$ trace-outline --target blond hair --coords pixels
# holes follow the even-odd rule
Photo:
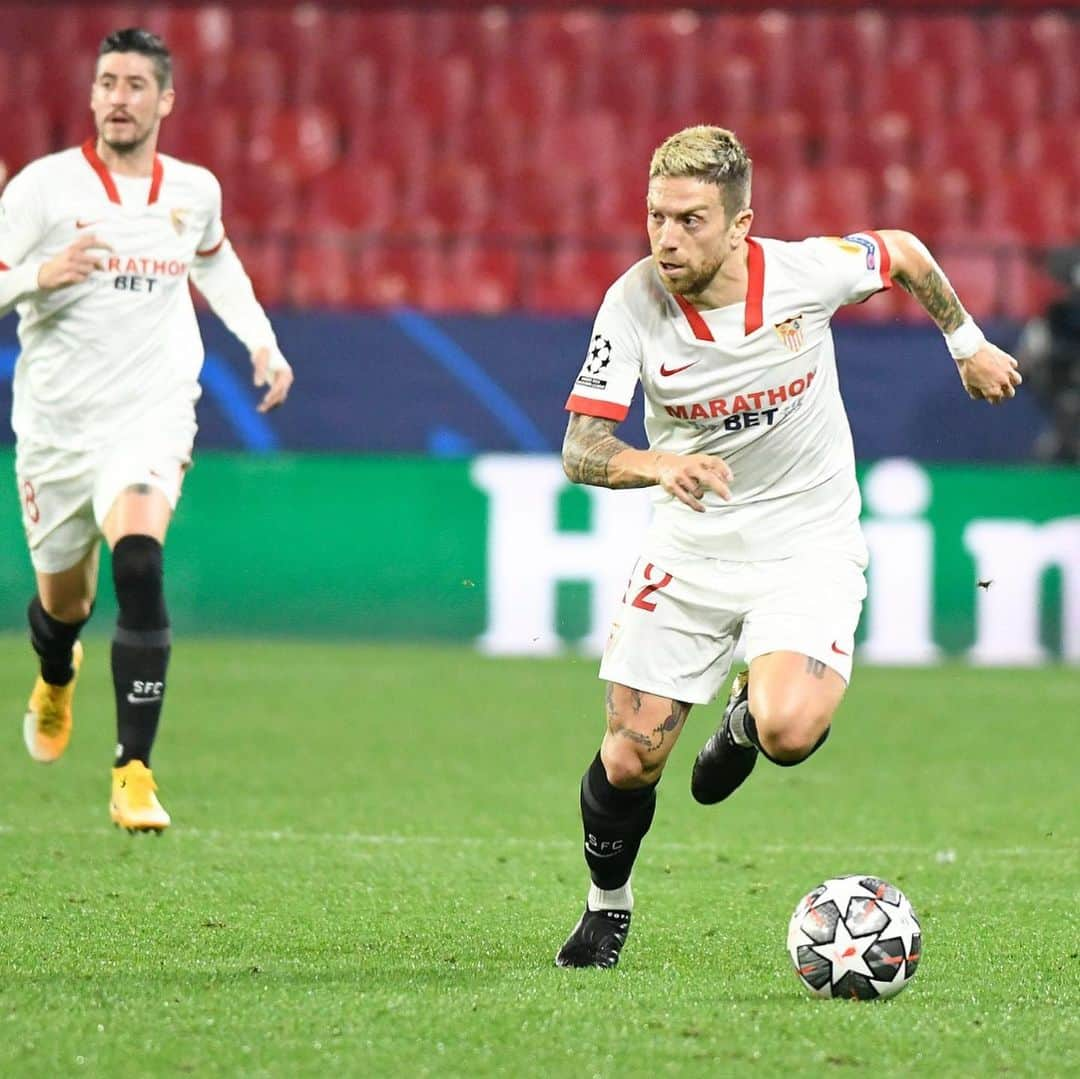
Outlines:
[[[650,180],[657,177],[688,177],[717,185],[721,189],[724,208],[729,222],[738,212],[749,206],[752,162],[743,145],[732,131],[715,126],[699,125],[681,130],[665,139],[653,153],[649,174]]]

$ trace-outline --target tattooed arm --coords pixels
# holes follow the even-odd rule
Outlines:
[[[731,471],[721,457],[705,454],[682,455],[634,448],[614,436],[615,421],[571,412],[563,446],[562,457],[565,474],[575,483],[619,489],[658,485],[696,511],[703,512],[705,508],[699,500],[707,488],[726,500],[730,498]]]
[[[1014,358],[986,340],[965,310],[944,273],[924,244],[911,233],[898,230],[881,230],[880,235],[888,253],[891,278],[916,299],[947,337],[965,389],[971,397],[996,404],[1015,395],[1015,389],[1022,381]]]

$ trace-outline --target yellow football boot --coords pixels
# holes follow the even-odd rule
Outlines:
[[[112,790],[110,805],[110,816],[113,823],[133,833],[153,831],[159,834],[170,826],[171,820],[169,815],[159,802],[155,793],[157,787],[151,771],[141,761],[133,760],[121,767],[113,768]]]
[[[64,752],[70,739],[73,721],[72,702],[83,655],[81,642],[76,641],[73,647],[71,664],[74,672],[72,679],[65,686],[55,686],[45,682],[39,674],[30,698],[24,718],[24,740],[30,755],[36,762],[49,763],[56,761]]]

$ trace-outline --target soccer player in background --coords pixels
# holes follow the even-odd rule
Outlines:
[[[191,457],[203,350],[188,286],[189,277],[251,354],[255,384],[269,386],[258,407],[263,412],[284,402],[294,377],[221,222],[221,186],[208,170],[155,152],[161,123],[174,106],[171,57],[161,39],[142,29],[124,29],[108,35],[101,44],[89,102],[97,133],[84,144],[34,161],[8,183],[0,203],[0,314],[17,306],[21,349],[14,374],[12,423],[16,437],[16,476],[37,590],[29,606],[30,639],[41,665],[24,720],[24,741],[33,760],[52,763],[65,751],[72,730],[72,701],[82,654],[79,634],[91,615],[97,587],[100,538],[109,543],[119,613],[110,651],[118,726],[109,815],[116,824],[133,831],[163,831],[171,819],[158,800],[149,763],[163,703],[171,634],[163,590],[163,543]]]
[[[591,884],[584,913],[555,960],[561,967],[613,967],[628,934],[633,906],[630,870],[654,815],[657,782],[693,705],[714,700],[726,678],[741,633],[750,670],[736,678],[720,727],[697,756],[691,780],[692,794],[704,805],[723,801],[748,777],[760,755],[783,767],[800,764],[824,743],[851,674],[854,636],[866,590],[867,550],[861,534],[852,438],[839,391],[830,320],[837,308],[898,284],[913,295],[942,331],[968,395],[995,404],[1012,397],[1021,379],[1014,359],[985,340],[926,247],[907,231],[883,231],[791,242],[751,238],[751,160],[734,133],[701,125],[670,136],[653,154],[646,203],[651,252],[611,286],[600,308],[584,364],[565,408],[571,413],[563,448],[564,469],[573,482],[615,488],[655,487],[654,516],[612,628],[599,673],[606,686],[606,734],[582,780],[580,801]],[[648,450],[637,450],[614,436],[640,380],[644,393]]]

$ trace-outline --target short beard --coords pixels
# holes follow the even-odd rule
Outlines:
[[[715,262],[707,266],[693,278],[682,283],[675,283],[661,276],[661,281],[667,291],[671,294],[690,298],[698,296],[708,288],[719,272],[723,265],[725,259],[721,258]]]
[[[102,142],[112,151],[120,155],[133,153],[140,149],[147,141],[150,137],[152,133],[152,129],[141,135],[135,137],[128,141],[119,142],[111,141],[104,135],[104,127],[99,134]]]

